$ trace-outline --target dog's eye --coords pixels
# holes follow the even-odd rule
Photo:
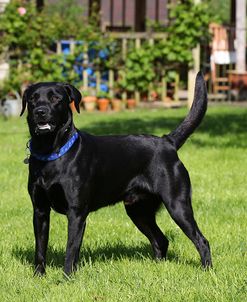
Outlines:
[[[34,95],[32,95],[30,96],[28,101],[31,102],[33,102],[35,99]]]
[[[53,95],[51,98],[52,103],[53,102],[57,102],[61,100],[62,99],[58,96],[57,95]]]

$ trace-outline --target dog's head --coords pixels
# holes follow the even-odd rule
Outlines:
[[[28,87],[23,94],[21,115],[24,113],[26,106],[28,111],[28,116],[27,118],[30,131],[31,134],[37,134],[41,135],[44,134],[51,133],[60,129],[68,120],[71,113],[69,104],[74,100],[75,107],[78,112],[80,112],[80,108],[79,106],[81,99],[81,94],[76,88],[69,84],[62,83],[56,82],[46,82],[34,84]]]

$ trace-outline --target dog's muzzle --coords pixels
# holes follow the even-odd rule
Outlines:
[[[35,125],[35,131],[38,135],[39,134],[50,132],[54,130],[55,129],[55,125],[50,121],[50,113],[48,108],[44,106],[40,106],[36,108],[35,108],[33,112],[34,121]]]

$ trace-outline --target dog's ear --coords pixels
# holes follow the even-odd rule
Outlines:
[[[66,90],[70,98],[70,102],[74,101],[75,107],[78,113],[80,113],[80,102],[82,97],[80,91],[73,86],[69,84],[65,83],[67,84],[64,84],[63,86]]]
[[[21,117],[25,111],[26,106],[27,102],[27,99],[28,91],[30,87],[28,87],[24,92],[22,98],[22,109],[20,115]]]

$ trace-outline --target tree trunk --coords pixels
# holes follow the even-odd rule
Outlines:
[[[36,0],[36,6],[38,11],[41,11],[43,9],[44,5],[44,0]]]
[[[246,0],[236,0],[236,71],[239,73],[244,73],[246,70]]]

